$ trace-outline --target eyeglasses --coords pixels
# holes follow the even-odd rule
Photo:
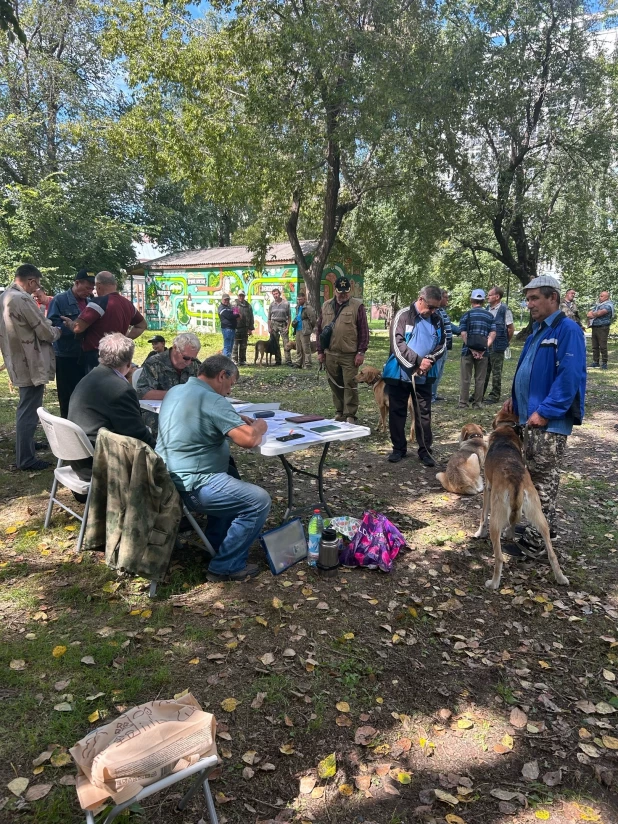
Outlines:
[[[193,357],[189,356],[181,356],[183,361],[188,362],[195,362],[197,359]]]
[[[430,311],[435,311],[440,307],[437,305],[433,305],[429,304],[425,298],[422,295],[418,297],[420,298]]]

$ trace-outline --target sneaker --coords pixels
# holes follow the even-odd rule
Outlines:
[[[33,471],[41,471],[49,468],[53,465],[50,462],[42,460],[37,460],[35,463],[20,470],[28,472]]]
[[[442,401],[446,400],[445,396],[441,396],[437,395],[434,398],[434,400],[438,401]]]
[[[419,454],[419,461],[426,467],[436,467],[436,462],[430,454],[425,454],[421,456]]]
[[[403,453],[397,450],[393,450],[387,458],[387,462],[395,463],[399,462],[406,457],[407,453]]]
[[[601,366],[601,369],[606,370],[608,369],[608,365],[607,363],[603,363]]]
[[[498,401],[500,400],[491,398],[487,397],[489,398],[484,399],[483,403],[488,405],[490,404],[494,404],[500,402]]]
[[[48,451],[50,448],[48,443],[42,442],[35,442],[35,450],[38,451]]]
[[[515,533],[520,536],[525,534],[527,527],[522,524],[517,524],[514,528]],[[556,539],[558,534],[555,527],[550,527],[550,539]]]
[[[599,368],[600,366],[601,365],[597,362],[594,362],[590,364],[590,368]]]
[[[345,418],[342,413],[336,413],[334,420],[338,422],[342,422],[345,421]]]
[[[357,422],[357,418],[355,417],[350,416],[346,417],[346,423],[351,424],[356,424]]]
[[[206,575],[207,580],[211,582],[223,582],[234,581],[236,582],[243,581],[256,576],[260,573],[260,567],[256,564],[247,564],[244,568],[235,572],[227,574],[219,574],[208,571]]]

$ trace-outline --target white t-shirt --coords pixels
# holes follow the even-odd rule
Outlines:
[[[506,309],[505,323],[507,327],[508,326],[514,324],[514,321],[512,312],[507,306]],[[499,308],[503,305],[501,302],[493,308],[488,305],[487,308],[496,319]]]

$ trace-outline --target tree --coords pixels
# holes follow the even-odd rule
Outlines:
[[[248,207],[263,218],[262,254],[266,253],[269,232],[284,224],[312,305],[319,306],[321,272],[344,221],[368,192],[391,186],[396,177],[398,139],[396,111],[404,105],[401,77],[422,70],[421,50],[429,38],[431,16],[420,3],[407,0],[253,0],[215,3],[225,15],[200,21],[183,19],[179,5],[153,15],[123,0],[116,0],[110,38],[117,55],[125,54],[129,83],[134,89],[137,104],[129,115],[130,131],[150,154],[153,167],[164,165],[174,180],[183,180],[206,199],[222,206]],[[307,208],[312,218],[318,213],[318,246],[311,261],[305,260],[299,240]],[[149,111],[148,135],[142,140],[145,111]],[[155,43],[141,49],[138,43]]]
[[[575,200],[582,210],[595,208],[590,181],[606,175],[612,161],[612,146],[616,123],[614,93],[607,59],[603,56],[595,34],[599,17],[575,0],[540,0],[536,3],[507,0],[466,3],[456,1],[444,7],[445,24],[436,43],[441,57],[433,79],[438,106],[434,123],[428,122],[426,148],[430,159],[437,162],[437,185],[443,195],[445,219],[449,237],[471,252],[488,254],[512,272],[523,286],[538,274],[539,261],[552,255],[560,265],[566,250],[551,240],[566,236],[573,217],[571,206]]]

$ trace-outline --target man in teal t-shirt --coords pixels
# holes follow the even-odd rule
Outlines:
[[[206,535],[216,552],[215,558],[210,562],[207,578],[212,581],[242,580],[259,574],[259,566],[247,563],[249,548],[262,529],[270,511],[271,499],[267,492],[258,486],[242,481],[228,474],[230,455],[230,440],[245,449],[259,445],[268,427],[264,421],[240,417],[226,398],[238,379],[238,369],[231,359],[220,354],[206,359],[201,365],[197,377],[190,377],[187,383],[173,387],[167,392],[160,409],[157,451],[163,459],[177,488],[188,508],[209,515]]]

